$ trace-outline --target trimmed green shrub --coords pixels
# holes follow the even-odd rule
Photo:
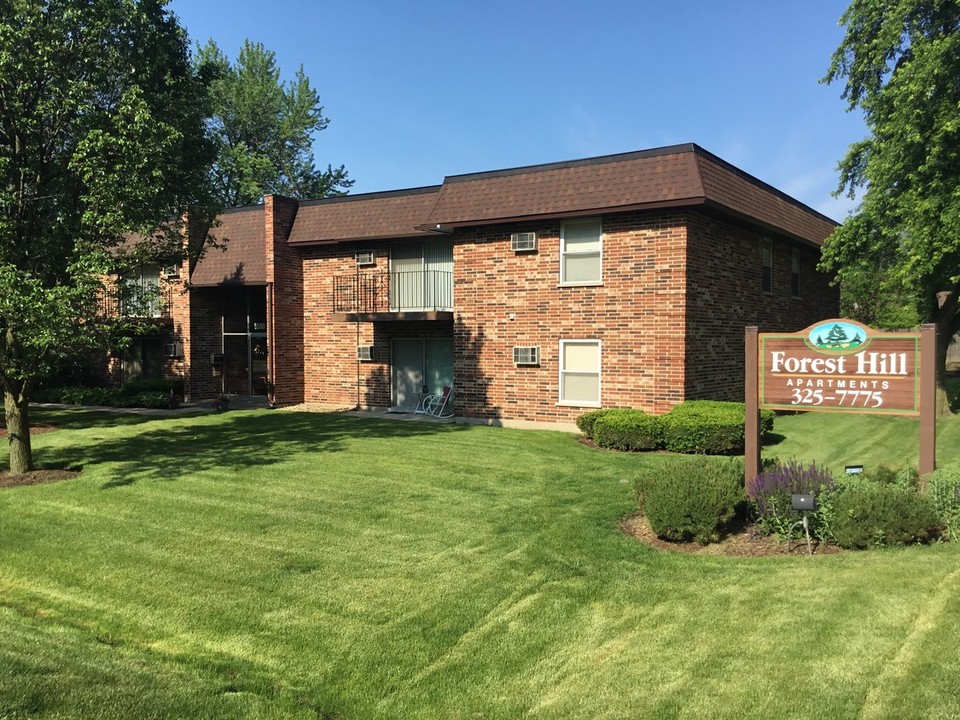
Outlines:
[[[960,490],[960,462],[955,462],[944,466],[927,475],[923,479],[927,489],[927,494],[931,500],[947,537],[951,542],[960,539],[960,498],[958,494]]]
[[[808,514],[812,533],[823,542],[831,537],[829,506],[832,499],[828,497],[835,487],[834,479],[828,470],[813,464],[806,466],[795,460],[790,460],[786,464],[778,463],[772,468],[764,468],[763,472],[747,482],[746,493],[752,502],[759,527],[767,534],[773,534],[785,541],[789,539],[793,525],[803,517],[803,513],[792,508],[792,494],[814,494],[818,501],[818,510]]]
[[[594,429],[595,423],[601,418],[613,414],[635,412],[629,409],[611,408],[606,408],[587,412],[577,417],[576,424],[583,434],[589,439],[594,439]]]
[[[664,448],[674,452],[688,454],[734,455],[744,451],[744,430],[745,408],[744,403],[702,400],[682,402],[663,418]],[[770,411],[763,411],[761,415],[761,436],[766,436],[772,431],[774,414]]]
[[[60,397],[59,402],[67,404],[109,406],[114,404],[117,400],[119,396],[119,391],[107,388],[77,387],[65,388],[60,392]]]
[[[638,410],[629,410],[613,413],[609,413],[597,419],[593,427],[594,441],[601,447],[629,451],[648,451],[658,449],[662,443],[662,422],[660,417],[648,415]]]
[[[162,391],[141,391],[133,392],[112,388],[82,387],[67,387],[63,388],[44,388],[40,394],[37,401],[91,406],[159,408],[166,408],[170,406],[169,389]]]
[[[742,427],[745,419],[745,404],[740,402],[708,400],[688,400],[674,407],[669,414],[674,416],[681,415],[723,415],[728,416],[732,419],[737,419]],[[775,418],[775,413],[771,410],[760,410],[760,430],[762,438],[769,436],[773,430]]]
[[[688,457],[673,459],[669,464],[647,472],[638,479],[638,494],[642,508],[654,531],[661,538],[680,541],[692,540],[702,543],[718,540],[723,527],[734,517],[738,507],[745,499],[743,488],[743,463],[737,459]]]
[[[910,544],[929,540],[936,535],[940,522],[931,499],[912,490],[889,484],[879,484],[868,480],[842,486],[832,499],[831,513],[833,535],[840,546],[853,549]]]
[[[665,449],[678,453],[689,454],[730,455],[739,454],[744,451],[744,428],[741,422],[720,416],[696,415],[668,415],[663,416],[663,436]]]
[[[175,396],[184,397],[184,381],[181,379],[150,379],[128,382],[121,392],[126,395],[139,395],[143,393],[161,393],[168,396],[172,391]]]

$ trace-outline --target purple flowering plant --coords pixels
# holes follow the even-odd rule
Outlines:
[[[747,483],[746,491],[755,509],[758,524],[765,533],[777,535],[781,539],[787,539],[791,526],[802,518],[802,513],[792,509],[792,494],[812,494],[818,498],[818,503],[822,505],[824,497],[836,488],[835,481],[828,470],[813,463],[806,465],[794,459],[785,463],[777,462],[774,467],[761,473]],[[811,513],[812,529],[817,536],[824,540],[827,532],[819,512]]]

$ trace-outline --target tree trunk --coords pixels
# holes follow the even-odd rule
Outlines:
[[[960,316],[958,312],[960,301],[960,285],[953,288],[943,299],[936,316],[937,336],[937,356],[936,360],[937,390],[936,408],[938,416],[946,416],[952,414],[946,389],[946,360],[948,353],[948,348],[954,335],[960,330]]]
[[[9,442],[9,454],[10,474],[17,475],[33,470],[33,461],[31,443],[29,419],[29,403],[22,393],[11,393],[9,389],[4,389],[4,398],[5,416]]]

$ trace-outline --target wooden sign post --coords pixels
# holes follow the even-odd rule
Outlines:
[[[747,327],[745,334],[745,479],[750,480],[760,472],[759,410],[763,409],[909,415],[920,415],[920,474],[935,470],[936,377],[936,325],[924,325],[920,333],[894,333],[878,331],[851,320],[829,319],[815,324],[797,333],[758,333],[757,327]]]

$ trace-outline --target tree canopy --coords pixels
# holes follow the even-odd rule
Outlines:
[[[259,202],[264,195],[274,193],[302,199],[340,195],[353,184],[343,166],[317,169],[312,148],[314,135],[329,126],[317,93],[300,66],[292,82],[282,83],[274,52],[266,49],[262,44],[245,41],[234,65],[211,39],[196,55],[197,68],[212,68],[216,74],[211,86],[213,109],[211,126],[218,150],[218,156],[213,168],[213,183],[223,206],[239,206]]]
[[[854,0],[840,20],[847,32],[833,57],[825,82],[845,82],[843,93],[850,110],[861,109],[871,136],[854,144],[840,164],[840,188],[854,198],[862,190],[860,205],[824,244],[822,267],[836,273],[840,283],[861,288],[868,299],[871,283],[880,283],[913,299],[922,322],[937,322],[940,340],[939,365],[943,370],[947,343],[960,327],[957,302],[960,279],[960,31],[960,4],[955,0]]]
[[[214,148],[207,135],[207,82],[191,65],[186,34],[160,0],[0,0],[0,323],[0,373],[10,444],[11,472],[24,472],[32,466],[27,408],[36,380],[54,371],[63,359],[102,340],[103,327],[94,321],[105,274],[117,268],[117,250],[130,232],[159,238],[156,231],[166,223],[171,237],[180,237],[176,223],[188,207],[211,207],[208,179]],[[141,242],[140,251],[147,254],[155,243]]]

